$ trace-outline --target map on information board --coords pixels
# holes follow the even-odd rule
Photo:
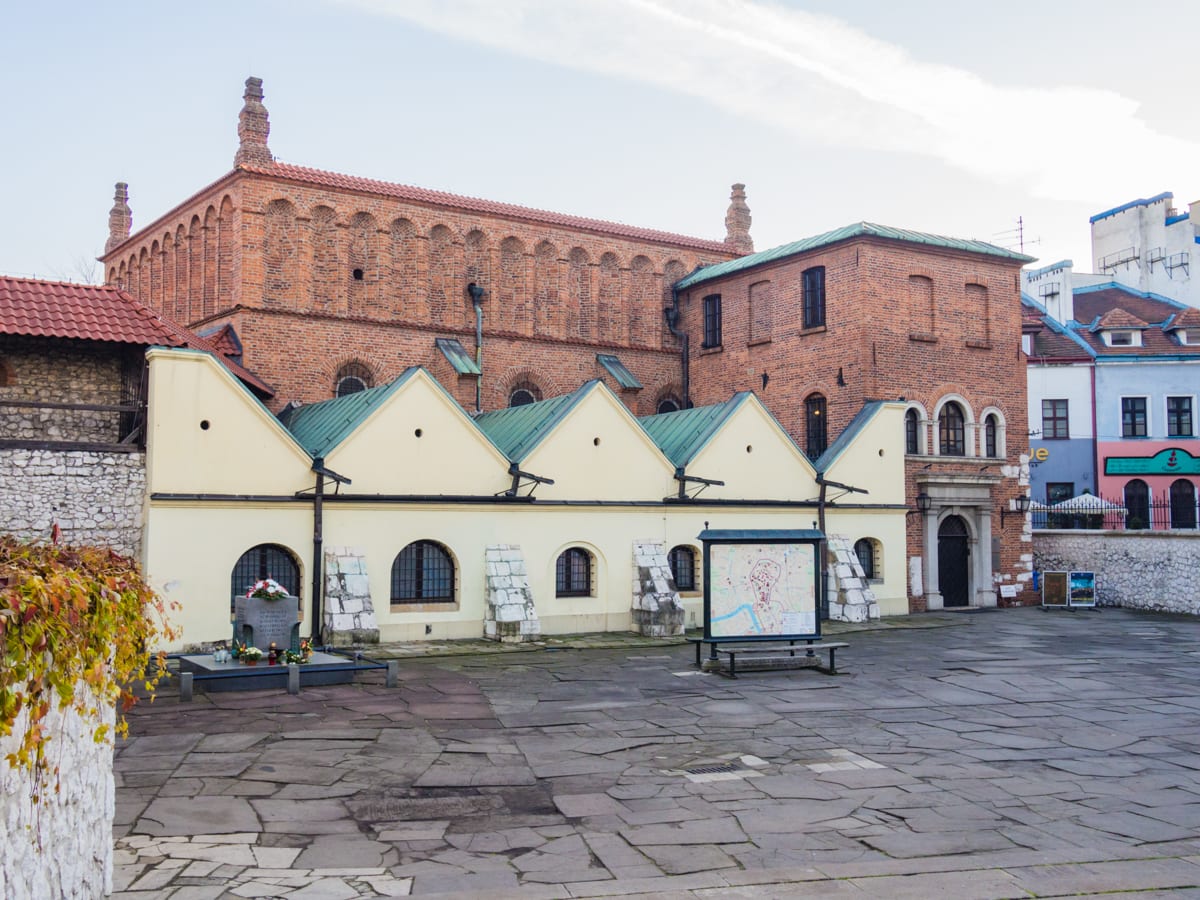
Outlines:
[[[710,547],[709,590],[709,628],[711,637],[737,638],[756,637],[784,637],[816,634],[818,628],[816,598],[815,555],[812,543],[740,543],[736,544],[715,544]]]

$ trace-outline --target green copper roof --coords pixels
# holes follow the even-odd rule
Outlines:
[[[596,359],[600,364],[617,382],[622,389],[641,389],[643,385],[614,354],[597,354]]]
[[[651,439],[677,468],[686,467],[703,448],[734,411],[751,396],[749,392],[740,392],[724,403],[642,417],[638,420]]]
[[[299,407],[292,412],[287,422],[287,428],[308,453],[315,458],[324,456],[348,436],[376,409],[416,372],[418,368],[410,368],[388,384],[328,400]]]
[[[854,440],[866,425],[885,404],[885,401],[868,401],[822,455],[813,463],[818,472],[826,472],[839,456]]]
[[[960,239],[889,227],[866,222],[860,222],[812,237],[700,269],[685,277],[676,284],[676,288],[683,289],[756,266],[853,238],[864,237],[876,237],[913,243],[945,249],[987,254],[1026,263],[1036,259],[983,241]]]
[[[475,424],[511,462],[519,462],[525,458],[582,399],[599,381],[593,380],[586,383],[573,393],[525,405],[487,412],[475,417]]]
[[[457,339],[437,338],[434,344],[442,353],[458,375],[473,375],[478,376],[482,375],[481,369],[469,353]]]

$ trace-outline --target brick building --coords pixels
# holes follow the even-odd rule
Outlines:
[[[590,378],[603,377],[637,415],[678,407],[683,397],[678,342],[663,319],[672,283],[697,267],[750,251],[749,216],[741,186],[735,186],[725,241],[707,240],[276,163],[268,147],[269,126],[259,78],[247,79],[234,169],[132,235],[127,185],[118,184],[103,258],[107,281],[202,334],[234,336],[244,350],[244,363],[276,387],[280,398],[312,403],[355,388],[385,383],[414,364],[429,368],[465,408],[487,410],[571,391]]]
[[[1019,266],[1028,258],[985,244],[861,224],[754,255],[744,186],[734,184],[723,241],[706,240],[326,172],[275,161],[268,147],[269,126],[259,79],[247,79],[233,170],[133,234],[126,185],[118,184],[104,260],[107,280],[210,338],[276,387],[275,410],[292,400],[308,403],[389,381],[410,366],[424,366],[467,410],[486,411],[569,392],[591,378],[602,378],[637,416],[726,400],[735,391],[753,389],[815,461],[869,400],[904,397],[909,404],[906,498],[929,507],[908,528],[911,608],[994,604],[997,583],[1022,586],[1029,576],[1028,531],[1002,510],[1027,489],[1025,382],[1020,346]]]
[[[710,403],[734,390],[754,389],[811,458],[817,460],[868,400],[902,398],[906,403],[906,495],[911,509],[926,508],[909,522],[907,555],[910,561],[910,605],[915,609],[995,603],[996,583],[1023,586],[1029,575],[1029,535],[1024,516],[1008,515],[1017,496],[1027,494],[1027,423],[1025,369],[1019,343],[1021,331],[1019,268],[1031,258],[986,244],[861,223],[697,271],[676,283],[678,320],[690,338],[689,399],[696,404]]]

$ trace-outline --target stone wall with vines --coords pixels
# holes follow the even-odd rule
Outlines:
[[[111,891],[114,796],[112,757],[114,735],[125,732],[122,711],[134,700],[133,688],[151,695],[165,660],[152,661],[146,650],[176,638],[164,604],[148,589],[134,562],[105,548],[23,543],[10,535],[0,535],[0,753],[4,754],[0,803],[0,880],[6,900],[45,897],[97,897]]]

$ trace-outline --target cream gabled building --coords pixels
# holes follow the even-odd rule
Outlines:
[[[805,529],[820,518],[821,481],[849,484],[866,492],[843,496],[827,485],[826,529],[858,544],[880,613],[906,613],[905,559],[881,548],[904,546],[903,403],[871,403],[818,461],[810,462],[752,393],[739,393],[723,404],[637,419],[602,381],[588,382],[571,394],[471,418],[427,371],[414,367],[384,386],[302,407],[277,418],[208,353],[154,348],[149,354],[150,377],[145,568],[155,586],[181,605],[182,647],[223,641],[229,637],[231,599],[259,577],[272,576],[301,597],[302,630],[335,641],[479,637],[524,641],[540,634],[614,630],[666,633],[701,622],[703,582],[699,534],[705,527]],[[842,599],[834,583],[830,606]]]

